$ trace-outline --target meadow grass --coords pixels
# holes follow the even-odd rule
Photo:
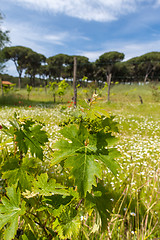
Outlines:
[[[100,99],[94,104],[109,112],[111,114],[115,115],[115,120],[118,122],[119,132],[117,136],[119,140],[116,147],[121,153],[121,157],[117,159],[120,165],[120,169],[116,178],[112,176],[109,170],[104,170],[104,181],[110,192],[112,207],[111,217],[108,222],[108,227],[104,233],[96,239],[136,239],[140,240],[149,239],[155,239],[160,237],[160,158],[160,121],[159,117],[160,111],[160,105],[159,98],[153,94],[153,90],[152,85],[116,85],[111,90],[111,102],[106,102],[106,90],[99,90]],[[0,125],[3,124],[9,125],[8,120],[13,117],[14,111],[18,112],[21,117],[30,117],[34,119],[39,120],[45,123],[45,129],[48,133],[50,142],[49,143],[50,147],[54,148],[54,143],[59,137],[59,122],[67,117],[73,110],[72,103],[73,90],[68,88],[62,102],[57,96],[57,102],[53,103],[53,97],[51,92],[46,93],[44,89],[39,90],[33,89],[28,100],[26,90],[21,90],[4,98],[0,98]],[[93,92],[92,89],[80,89],[78,91],[78,107],[88,104],[83,100],[90,98]],[[143,100],[143,104],[140,103],[139,95]]]

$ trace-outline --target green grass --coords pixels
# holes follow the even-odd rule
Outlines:
[[[157,90],[157,96],[154,95],[152,85],[116,85],[111,90],[111,102],[107,103],[106,90],[99,90],[100,97],[93,106],[97,105],[111,114],[115,114],[115,119],[119,124],[119,132],[117,136],[119,140],[117,147],[121,153],[122,157],[118,159],[121,168],[116,179],[106,169],[104,172],[104,180],[113,199],[111,199],[113,208],[106,231],[101,236],[97,236],[96,239],[128,239],[126,240],[135,239],[139,240],[152,239],[160,237],[160,183],[160,121],[159,117],[160,111],[160,103]],[[73,89],[68,89],[63,97],[63,102],[58,96],[55,104],[52,95],[49,91],[46,95],[45,90],[39,90],[33,89],[28,100],[26,90],[22,90],[0,98],[0,124],[8,124],[8,120],[12,117],[15,111],[19,113],[21,117],[31,117],[35,119],[40,120],[46,124],[45,128],[49,135],[50,147],[54,147],[54,143],[59,137],[58,128],[58,124],[62,119],[66,119],[68,114],[74,111],[71,105],[73,93]],[[84,100],[90,98],[92,94],[92,90],[78,88],[78,108],[76,111],[80,114],[79,106],[83,106],[90,108]],[[142,105],[138,96],[141,96],[144,102]]]
[[[156,102],[160,102],[160,98],[159,94],[160,92],[158,89],[158,84],[157,86],[156,84],[154,88],[152,84],[144,85],[140,85],[136,84],[132,85],[124,84],[120,84],[111,87],[111,101],[112,103],[131,104],[139,104],[140,100],[139,96],[141,96],[143,100],[144,104],[154,103]],[[52,103],[54,100],[53,95],[50,89],[45,90],[45,88],[33,88],[30,94],[29,99],[31,102],[35,102],[36,103],[41,102],[45,103],[47,102]],[[7,94],[2,98],[1,94],[0,97],[0,104],[2,105],[3,103],[11,105],[12,101],[10,101],[10,98],[13,98],[18,101],[23,100],[26,104],[28,100],[28,94],[26,89],[14,89]],[[78,99],[86,99],[91,98],[94,91],[94,89],[90,88],[78,88],[77,91],[78,95]],[[71,101],[71,100],[73,96],[73,89],[69,86],[66,91],[64,96],[62,96],[62,100],[56,93],[56,101],[57,103],[62,102],[67,103],[65,102]],[[104,99],[104,102],[107,98],[107,90],[105,89],[97,89],[97,94]],[[157,96],[152,92],[156,92]],[[8,103],[7,100],[3,101],[4,99],[8,99]],[[157,88],[157,90],[153,90],[156,88]]]

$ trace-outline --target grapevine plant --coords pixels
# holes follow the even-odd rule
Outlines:
[[[112,207],[109,200],[110,196],[105,185],[103,177],[103,171],[107,168],[116,176],[118,165],[114,158],[118,157],[119,153],[113,146],[116,140],[112,133],[118,131],[116,123],[111,116],[96,115],[92,118],[88,117],[72,117],[61,123],[60,138],[54,145],[54,150],[49,147],[47,134],[42,123],[31,119],[22,119],[15,114],[13,119],[10,123],[10,128],[2,125],[0,130],[4,132],[4,141],[1,140],[0,147],[1,150],[0,155],[1,194],[0,213],[0,239],[8,240],[17,239],[27,240],[56,239],[95,239],[96,234],[103,233],[107,227],[107,220]]]

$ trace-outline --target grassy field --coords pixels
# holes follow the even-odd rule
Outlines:
[[[157,239],[160,235],[160,117],[160,96],[158,88],[151,85],[126,85],[115,85],[111,90],[111,102],[106,102],[106,90],[101,90],[97,91],[99,95],[94,106],[98,106],[115,116],[115,120],[118,122],[119,132],[117,136],[119,140],[116,148],[121,152],[121,156],[118,160],[121,167],[118,174],[117,178],[113,177],[108,170],[104,170],[104,178],[112,197],[110,199],[113,209],[108,227],[103,235],[96,239]],[[78,90],[78,105],[77,110],[73,110],[72,103],[73,89],[68,89],[62,99],[57,96],[56,103],[53,103],[53,97],[51,91],[46,93],[44,89],[33,89],[28,100],[27,94],[27,90],[21,90],[9,95],[0,98],[0,125],[3,124],[9,125],[8,120],[12,118],[15,111],[22,117],[31,117],[45,123],[45,130],[49,133],[50,147],[52,147],[54,143],[59,137],[59,122],[67,117],[70,112],[75,111],[80,112],[80,108],[87,108],[87,103],[83,100],[92,97],[93,89],[79,89]],[[140,96],[143,101],[143,105],[140,100]]]

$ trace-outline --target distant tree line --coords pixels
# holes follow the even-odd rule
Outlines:
[[[95,82],[98,86],[106,81],[109,86],[111,81],[114,83],[117,82],[137,82],[144,81],[142,82],[153,81],[159,81],[160,73],[160,52],[153,52],[147,53],[141,56],[133,58],[127,61],[123,61],[124,59],[124,54],[116,51],[108,52],[103,54],[94,62],[90,62],[88,58],[83,56],[77,56],[77,80],[81,85],[85,85],[85,81],[81,81],[85,75],[88,81],[90,80]],[[13,46],[9,47],[4,47],[1,52],[1,57],[4,63],[9,60],[11,60],[14,62],[18,75],[18,86],[21,87],[22,77],[23,72],[29,80],[29,84],[32,86],[37,86],[37,83],[42,85],[46,85],[49,80],[51,82],[56,81],[58,82],[63,79],[69,80],[71,81],[73,77],[73,61],[74,57],[66,54],[58,54],[54,56],[47,58],[43,55],[36,52],[29,48],[21,46]]]
[[[2,14],[0,12],[0,73],[1,73],[4,67],[4,59],[3,61],[1,52],[5,45],[5,44],[9,42],[9,40],[8,31],[2,31],[1,26],[1,24],[3,20]]]
[[[99,88],[103,83],[107,82],[109,88],[112,81],[113,84],[117,82],[121,83],[130,82],[136,82],[159,81],[160,77],[160,52],[150,52],[145,54],[138,57],[135,57],[127,61],[124,61],[125,54],[115,51],[107,52],[103,54],[94,62],[90,62],[88,58],[84,56],[76,56],[77,60],[77,79],[78,83],[82,86],[86,86],[87,81],[82,81],[84,78],[90,82],[91,80]],[[7,61],[11,60],[14,62],[18,75],[18,79],[17,84],[19,88],[28,84],[34,87],[40,85],[44,86],[51,82],[57,81],[58,82],[63,79],[65,79],[71,82],[73,78],[73,70],[74,56],[69,55],[65,54],[58,54],[54,56],[47,58],[42,54],[36,52],[29,48],[22,46],[16,46],[4,47],[9,42],[8,31],[2,31],[0,27],[0,70],[1,78],[6,79],[7,75],[2,75],[4,66]],[[0,13],[0,22],[1,24],[2,17]],[[13,77],[12,80],[16,80]]]

